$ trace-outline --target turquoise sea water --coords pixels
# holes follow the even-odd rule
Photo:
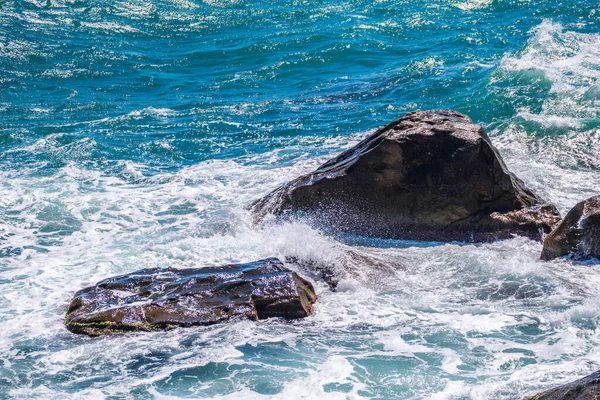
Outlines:
[[[600,265],[537,261],[542,245],[524,238],[479,245],[339,241],[300,223],[253,227],[243,205],[356,143],[373,129],[415,109],[450,108],[466,113],[487,129],[511,170],[565,213],[573,204],[600,191],[600,7],[597,1],[491,0],[355,1],[95,0],[0,0],[0,399],[171,399],[188,398],[265,399],[516,399],[600,369]],[[112,275],[155,266],[187,267],[249,261],[272,256],[293,256],[306,263],[288,266],[312,279],[311,271],[300,266],[312,262],[332,264],[343,278],[337,293],[315,281],[320,297],[312,317],[292,323],[275,320],[92,339],[71,334],[63,326],[64,309],[75,291]]]

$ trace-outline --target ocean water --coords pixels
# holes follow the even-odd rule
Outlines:
[[[415,109],[452,108],[469,115],[487,129],[510,169],[564,213],[577,202],[600,192],[600,4],[595,0],[425,0],[421,1],[205,0],[0,0],[0,399],[437,399],[518,399],[600,369],[600,264],[538,261],[541,244],[522,237],[486,245],[340,240],[300,223],[253,225],[244,205],[356,143],[375,128]],[[64,328],[64,310],[75,291],[110,276],[148,267],[186,267],[250,261],[269,256],[298,258],[290,267],[313,281],[320,296],[313,317],[293,322],[271,320],[98,338],[73,335]],[[311,262],[332,265],[343,279],[334,293],[310,271]]]

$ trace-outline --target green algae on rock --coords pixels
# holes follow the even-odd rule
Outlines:
[[[508,170],[483,128],[464,115],[451,110],[415,111],[379,129],[354,147],[327,162],[315,171],[287,183],[250,205],[258,222],[268,214],[273,214],[280,218],[299,218],[343,232],[363,236],[396,239],[438,241],[488,241],[520,235],[539,240],[559,222],[560,216],[556,207],[544,201],[525,186],[523,182]]]
[[[142,331],[166,330],[181,326],[208,325],[233,320],[249,319],[256,320],[274,317],[293,319],[305,317],[312,313],[312,305],[317,299],[312,284],[288,269],[276,257],[244,264],[235,264],[213,267],[181,269],[169,268],[149,268],[104,280],[93,286],[78,291],[69,305],[65,318],[67,327],[71,332],[97,336],[106,334]]]

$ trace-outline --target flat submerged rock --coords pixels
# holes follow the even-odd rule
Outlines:
[[[182,326],[208,325],[233,320],[247,319],[258,320],[273,317],[291,319],[304,318],[312,313],[312,305],[317,299],[312,284],[284,267],[276,257],[249,263],[189,269],[161,268],[145,269],[104,280],[95,285],[78,291],[69,305],[66,317],[66,327],[73,332],[93,336],[134,331],[147,331],[164,330]]]
[[[354,147],[322,165],[319,169],[283,185],[249,206],[259,222],[269,213],[281,218],[301,218],[314,224],[347,233],[364,236],[406,240],[446,241],[488,241],[520,235],[539,240],[559,222],[560,216],[557,208],[546,202],[526,187],[523,182],[508,170],[483,128],[464,115],[451,110],[433,110],[410,113],[380,129]]]

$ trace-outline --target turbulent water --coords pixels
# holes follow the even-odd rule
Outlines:
[[[243,205],[356,143],[372,130],[413,109],[452,108],[467,114],[487,129],[511,170],[564,213],[577,202],[599,192],[600,184],[600,6],[596,0],[400,0],[396,1],[96,0],[0,0],[0,399],[177,399],[181,398],[268,399],[517,399],[600,369],[600,264],[538,261],[541,244],[524,238],[478,245],[375,241],[334,238],[300,223],[253,225]],[[313,317],[293,322],[272,320],[100,338],[73,335],[64,328],[64,310],[75,291],[110,276],[153,266],[187,267],[249,261],[269,256],[296,257],[301,263],[288,265],[313,281],[320,296]],[[333,265],[343,280],[333,293],[306,267],[314,262]]]

